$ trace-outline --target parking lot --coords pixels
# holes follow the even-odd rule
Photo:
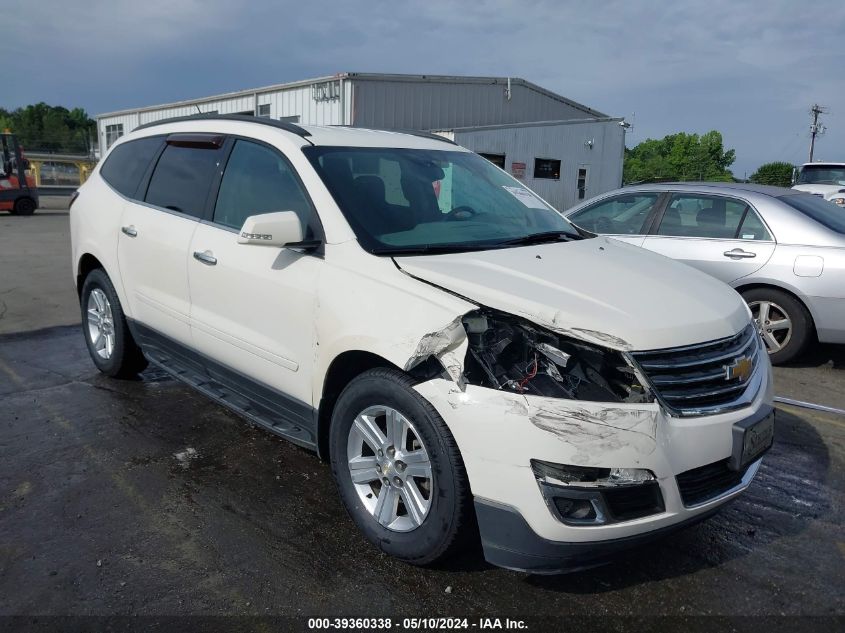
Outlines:
[[[558,577],[531,576],[486,566],[477,551],[468,551],[448,567],[421,569],[404,565],[370,548],[345,514],[332,484],[329,467],[314,455],[255,428],[186,387],[151,369],[137,381],[114,381],[99,375],[90,361],[78,325],[79,311],[72,283],[67,213],[62,200],[49,201],[32,217],[0,217],[0,614],[144,614],[151,615],[214,614],[361,615],[400,613],[417,616],[471,614],[514,615],[842,615],[845,602],[845,537],[842,518],[845,499],[845,415],[780,404],[775,444],[750,490],[711,520],[619,558],[615,565]],[[845,410],[845,348],[824,345],[794,366],[775,369],[776,395]]]

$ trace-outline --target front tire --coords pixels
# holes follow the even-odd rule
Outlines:
[[[131,335],[117,294],[107,274],[101,269],[95,269],[89,273],[83,284],[80,300],[83,332],[90,356],[99,370],[107,376],[125,378],[135,376],[146,367],[147,362]]]
[[[11,214],[24,216],[33,214],[38,206],[32,198],[19,198],[15,203]]]
[[[749,307],[760,331],[772,364],[778,365],[790,362],[802,354],[813,337],[813,325],[812,318],[805,306],[790,294],[773,288],[755,288],[741,293]]]
[[[414,380],[396,369],[380,368],[367,371],[354,379],[343,391],[333,411],[330,432],[330,456],[333,474],[343,503],[350,516],[368,540],[385,553],[411,564],[428,565],[444,559],[467,538],[472,519],[471,495],[462,459],[454,439],[442,419],[430,403],[413,389]]]

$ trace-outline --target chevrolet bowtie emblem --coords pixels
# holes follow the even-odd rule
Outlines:
[[[751,358],[745,356],[737,359],[731,364],[723,366],[725,373],[725,380],[737,379],[741,382],[744,382],[748,380],[752,372],[753,367]]]

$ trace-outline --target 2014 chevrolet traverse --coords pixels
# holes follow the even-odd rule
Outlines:
[[[71,210],[74,276],[81,300],[84,337],[96,367],[110,376],[134,374],[150,361],[254,422],[330,459],[341,499],[364,535],[380,549],[410,563],[428,564],[450,553],[463,539],[479,533],[486,557],[497,566],[551,573],[596,564],[614,552],[706,516],[748,486],[773,438],[771,367],[747,307],[738,294],[713,278],[658,255],[601,237],[586,237],[523,185],[482,158],[438,137],[338,127],[308,127],[237,116],[197,116],[145,125],[116,142],[77,196]]]

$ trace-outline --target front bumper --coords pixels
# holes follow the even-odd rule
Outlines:
[[[512,570],[537,574],[552,574],[569,573],[598,566],[608,562],[621,552],[656,540],[668,534],[706,519],[718,511],[718,507],[707,512],[698,514],[668,526],[639,534],[596,542],[564,542],[545,539],[535,533],[518,511],[510,507],[490,501],[475,499],[475,508],[485,559],[491,564]]]
[[[727,459],[733,454],[733,425],[772,407],[771,365],[764,363],[759,370],[763,373],[758,393],[747,407],[715,415],[679,418],[668,415],[657,403],[631,405],[560,400],[493,390],[469,385],[464,392],[449,380],[437,379],[418,384],[416,390],[436,408],[450,429],[460,449],[474,496],[486,556],[491,563],[507,567],[549,573],[599,564],[610,554],[707,517],[743,490],[757,472],[759,461],[751,465],[742,477],[742,481],[719,496],[693,505],[685,505],[675,476]],[[531,467],[531,459],[587,467],[648,469],[656,476],[664,502],[664,511],[637,519],[599,525],[572,526],[562,523],[548,507]]]

